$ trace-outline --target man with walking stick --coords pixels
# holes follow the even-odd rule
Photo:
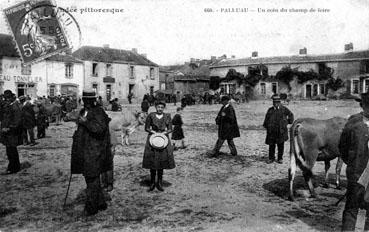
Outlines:
[[[84,212],[86,216],[94,215],[100,210],[105,210],[107,207],[104,197],[103,191],[100,184],[100,174],[109,170],[112,170],[112,156],[110,148],[110,136],[108,127],[110,119],[103,109],[96,104],[96,97],[94,91],[83,91],[82,99],[85,107],[80,111],[80,115],[77,121],[78,126],[73,136],[71,164],[71,174],[83,174],[87,185],[86,194],[86,199]]]

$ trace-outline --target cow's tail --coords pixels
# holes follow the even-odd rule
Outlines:
[[[303,142],[301,138],[301,134],[300,129],[301,125],[301,121],[297,120],[293,123],[293,124],[291,128],[290,135],[290,160],[293,157],[299,167],[306,175],[311,176],[312,176],[312,172],[309,166],[306,162],[303,150],[304,150],[304,146]]]

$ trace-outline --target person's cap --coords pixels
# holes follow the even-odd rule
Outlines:
[[[274,95],[270,98],[272,98],[273,102],[280,102],[281,100],[280,96],[278,95]]]
[[[222,96],[221,99],[222,103],[224,101],[228,101],[231,99],[226,95],[224,96]]]
[[[165,107],[166,107],[166,103],[163,101],[157,101],[155,104],[155,106],[162,105]]]
[[[85,98],[96,99],[96,95],[95,91],[91,90],[83,90],[82,97],[83,98]]]

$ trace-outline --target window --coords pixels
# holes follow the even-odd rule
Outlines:
[[[358,94],[359,92],[359,80],[353,80],[352,83],[352,93],[354,94]]]
[[[155,79],[154,72],[154,68],[150,68],[150,77],[151,79]],[[168,76],[168,74],[165,75]]]
[[[55,85],[50,85],[49,90],[49,95],[50,97],[54,97],[55,95]]]
[[[26,85],[24,84],[18,84],[17,87],[17,91],[18,97],[25,95],[26,95]]]
[[[92,88],[97,95],[98,92],[98,84],[92,84]]]
[[[319,93],[325,95],[325,85],[323,84],[319,84]]]
[[[73,64],[65,64],[65,77],[71,79],[69,78],[73,78]]]
[[[134,78],[134,66],[130,66],[130,78]]]
[[[260,93],[263,95],[267,94],[266,93],[266,84],[264,83],[260,83]]]
[[[369,88],[369,79],[368,79],[366,80],[365,81],[365,86],[364,93],[368,92]]]
[[[21,74],[24,75],[31,75],[31,65],[21,65]]]
[[[318,94],[318,84],[314,84],[313,87],[313,96],[317,96]]]
[[[97,67],[98,63],[92,63],[92,76],[96,76],[94,77],[98,76]]]
[[[153,94],[154,92],[154,86],[150,86],[150,94]]]
[[[362,60],[360,63],[360,74],[369,73],[369,60]]]
[[[278,86],[277,88],[278,84],[277,82],[273,82],[272,85],[272,90],[273,94],[276,94],[278,91]]]
[[[326,69],[327,68],[325,63],[318,63],[318,73],[320,74],[324,73],[324,72]]]
[[[106,76],[112,76],[112,65],[110,64],[106,64]]]

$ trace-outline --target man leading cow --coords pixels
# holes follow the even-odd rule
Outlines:
[[[342,231],[354,231],[358,214],[359,208],[366,209],[366,216],[364,228],[364,232],[369,230],[369,203],[364,201],[365,187],[358,183],[358,181],[367,166],[369,155],[368,143],[369,139],[369,93],[363,93],[361,96],[361,107],[363,108],[363,112],[351,116],[348,120],[343,130],[339,144],[339,148],[342,159],[347,165],[346,171],[347,181],[346,203],[342,219]]]

